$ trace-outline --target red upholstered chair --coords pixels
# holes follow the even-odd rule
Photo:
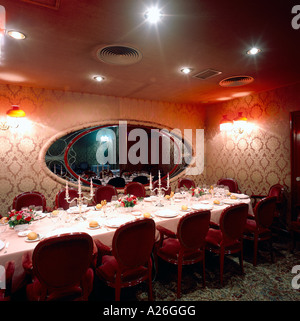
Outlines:
[[[180,220],[177,227],[177,232],[176,234],[169,230],[163,227],[158,225],[157,228],[160,233],[160,239],[158,245],[157,243],[155,255],[170,263],[178,265],[178,275],[177,298],[180,298],[181,288],[182,266],[196,263],[202,261],[203,271],[203,286],[205,286],[205,238],[209,228],[210,216],[210,211],[197,211],[184,215]]]
[[[62,208],[65,210],[69,209],[70,205],[65,199],[65,191],[66,191],[63,187],[56,195],[55,201],[56,207],[57,208]],[[78,190],[74,188],[68,188],[69,192],[69,196],[71,200],[72,199],[78,197]]]
[[[14,198],[12,208],[18,211],[22,209],[22,207],[27,207],[31,205],[39,206],[43,206],[43,210],[45,213],[46,209],[46,199],[44,195],[39,192],[35,191],[31,191],[29,192],[25,192],[18,195]]]
[[[6,263],[5,268],[5,288],[1,289],[0,287],[0,301],[8,301],[10,300],[12,284],[12,279],[14,274],[15,268],[15,263],[12,261],[10,261]],[[0,272],[2,272],[1,269]]]
[[[87,300],[93,286],[93,282],[94,274],[91,266],[94,242],[89,234],[79,233],[64,234],[57,236],[46,238],[38,243],[33,252],[32,261],[34,281],[27,286],[27,299],[34,301],[49,301],[66,299],[69,300]]]
[[[104,186],[100,186],[95,190],[94,201],[95,204],[101,203],[102,200],[107,200],[105,201],[110,202],[113,195],[117,196],[117,191],[115,187],[111,185],[106,185]]]
[[[167,188],[167,183],[168,182],[164,180],[162,181],[161,182],[161,187],[166,188]],[[162,192],[166,194],[164,195],[170,195],[171,191],[171,187],[170,185],[169,189],[167,189],[167,191],[162,190],[164,191]],[[157,180],[153,182],[153,189],[158,187],[158,185],[159,181]],[[154,192],[157,194],[157,191]]]
[[[144,185],[138,182],[131,182],[127,184],[124,189],[124,194],[135,195],[137,197],[145,197],[146,193],[146,191]]]
[[[152,289],[152,264],[151,255],[155,239],[155,222],[151,219],[139,219],[134,221],[124,224],[117,229],[114,235],[112,243],[112,250],[103,244],[98,240],[94,240],[97,246],[100,259],[100,264],[96,269],[96,273],[100,279],[104,280],[108,286],[115,288],[115,300],[119,302],[120,296],[121,288],[134,286],[148,279],[149,293],[149,299],[153,300]]]
[[[220,220],[220,229],[210,228],[207,234],[206,239],[206,249],[211,252],[219,254],[220,258],[220,282],[223,286],[223,278],[224,256],[227,254],[240,253],[240,265],[243,274],[243,233],[248,213],[248,204],[242,203],[240,204],[236,204],[224,209],[221,215]]]
[[[244,239],[250,240],[254,241],[254,252],[253,265],[256,266],[257,264],[257,260],[258,242],[268,240],[270,241],[270,247],[273,261],[272,240],[272,235],[270,227],[273,222],[276,206],[277,197],[267,197],[263,199],[257,203],[254,209],[254,219],[248,218],[246,224],[244,234]]]
[[[190,189],[192,187],[196,187],[196,185],[194,181],[190,179],[186,178],[181,178],[183,179],[179,179],[178,182],[178,188],[185,187],[188,189]]]
[[[238,183],[234,179],[230,178],[222,178],[218,180],[217,185],[224,185],[229,187],[229,191],[232,193],[241,193],[238,187]]]

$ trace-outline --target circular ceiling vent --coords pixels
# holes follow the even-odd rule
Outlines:
[[[233,77],[229,77],[220,81],[219,85],[223,87],[232,87],[243,86],[252,83],[254,80],[254,78],[249,76],[235,76]]]
[[[97,58],[101,60],[102,62],[119,65],[129,65],[134,64],[138,62],[142,59],[142,55],[140,51],[132,47],[125,46],[119,45],[110,45],[112,46],[108,46],[98,49],[97,52]]]

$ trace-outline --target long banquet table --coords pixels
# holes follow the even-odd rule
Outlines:
[[[94,239],[98,239],[106,245],[111,246],[114,232],[118,226],[128,221],[143,217],[143,213],[150,213],[156,224],[158,224],[175,232],[180,218],[189,212],[200,209],[211,209],[211,222],[218,224],[222,211],[228,206],[242,202],[249,204],[249,214],[253,214],[250,198],[246,198],[228,199],[221,200],[221,205],[214,205],[213,199],[201,200],[196,199],[188,200],[183,198],[179,198],[170,200],[162,200],[163,207],[156,206],[158,202],[157,197],[152,197],[142,200],[133,208],[127,209],[120,207],[116,207],[112,204],[108,203],[105,209],[97,210],[93,207],[89,207],[85,213],[83,213],[84,220],[76,220],[79,214],[73,214],[66,210],[55,224],[48,213],[44,213],[36,220],[28,226],[28,229],[37,233],[40,235],[40,239],[33,241],[28,240],[26,236],[22,237],[13,229],[7,226],[6,230],[0,235],[0,240],[5,244],[10,243],[7,248],[3,247],[0,251],[0,265],[5,266],[6,262],[11,261],[15,261],[15,271],[13,281],[13,291],[18,288],[24,278],[25,273],[22,266],[22,257],[28,251],[32,253],[35,247],[41,239],[54,235],[73,232],[84,232],[90,234]],[[99,224],[99,228],[93,229],[89,227],[89,221],[96,220]],[[182,211],[182,205],[189,205],[188,210]]]

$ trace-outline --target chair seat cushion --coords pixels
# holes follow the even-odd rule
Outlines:
[[[115,281],[116,274],[118,269],[118,263],[114,256],[110,255],[105,255],[102,259],[102,264],[98,267],[96,271],[98,275],[99,276],[103,279],[111,283],[114,283]],[[147,275],[148,271],[147,267],[142,266],[138,266],[138,267],[128,270],[124,270],[121,277],[121,281],[124,282],[129,282],[132,280],[143,278]]]
[[[210,228],[206,236],[206,239],[205,239],[207,247],[211,246],[216,247],[220,247],[222,241],[224,241],[223,245],[226,247],[230,247],[239,244],[239,241],[237,240],[229,240],[229,239],[225,241],[223,237],[222,231],[218,229]]]
[[[247,219],[244,232],[246,234],[253,234],[257,229],[257,225],[255,220],[251,219]],[[271,231],[267,228],[260,227],[258,233],[261,234],[269,233]]]
[[[177,262],[178,260],[178,255],[181,247],[179,242],[178,239],[173,238],[169,238],[164,240],[161,248],[159,249],[157,254],[166,260],[172,262]],[[203,253],[204,252],[199,249],[197,250],[193,250],[184,252],[183,259],[187,265],[189,260],[191,263],[195,260],[199,260],[203,258]]]

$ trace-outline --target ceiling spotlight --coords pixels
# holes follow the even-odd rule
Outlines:
[[[189,74],[192,70],[192,68],[187,67],[183,67],[181,70],[181,72],[185,74]]]
[[[255,55],[261,52],[261,49],[254,47],[249,50],[247,52],[248,55]]]
[[[94,76],[93,79],[99,82],[103,81],[104,79],[104,77],[100,76]]]
[[[152,7],[145,12],[144,16],[147,21],[151,23],[156,23],[160,21],[163,15],[161,11],[156,7]]]
[[[25,34],[21,32],[13,30],[9,30],[8,32],[7,30],[7,35],[8,35],[13,38],[18,40],[22,40],[26,38]]]

